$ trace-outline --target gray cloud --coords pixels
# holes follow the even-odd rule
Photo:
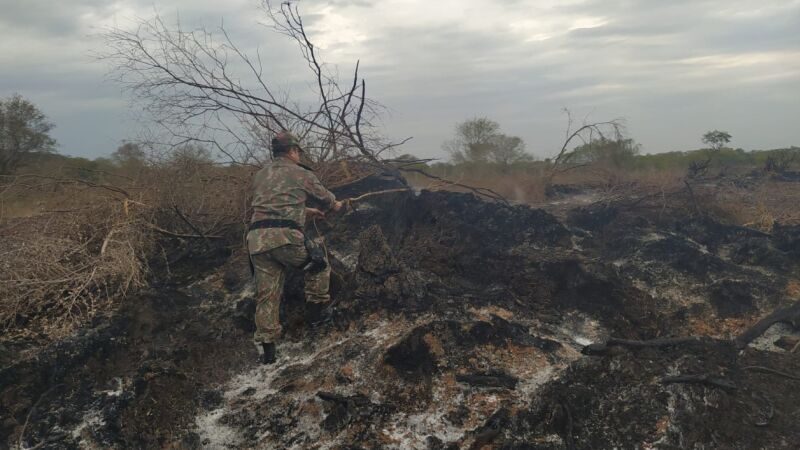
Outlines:
[[[372,96],[390,108],[385,122],[388,133],[397,138],[416,136],[405,150],[424,156],[442,156],[439,144],[450,136],[454,123],[479,114],[499,120],[506,132],[523,136],[529,148],[544,157],[557,148],[565,123],[560,111],[563,106],[596,119],[627,117],[632,136],[643,143],[645,151],[661,151],[696,147],[704,129],[719,128],[732,132],[735,144],[749,149],[800,143],[800,132],[786,119],[800,115],[800,5],[796,1],[698,0],[659,1],[653,0],[518,0],[499,2],[484,0],[425,2],[421,0],[307,0],[300,4],[312,38],[319,43],[322,56],[346,74],[358,58]],[[93,63],[88,54],[102,44],[86,37],[110,23],[124,24],[131,16],[150,17],[155,9],[151,0],[45,2],[41,0],[13,0],[0,19],[0,28],[12,39],[0,44],[0,63],[4,68],[0,96],[16,91],[38,101],[55,122],[64,152],[94,156],[112,151],[113,133],[118,141],[135,135],[136,123],[128,120],[126,98],[115,85],[104,82],[105,66]],[[183,27],[190,28],[203,24],[212,29],[223,21],[237,42],[250,51],[260,49],[272,81],[300,93],[307,81],[296,76],[304,70],[293,45],[257,23],[263,19],[256,0],[225,2],[177,0],[156,4],[155,10],[172,19],[178,12]],[[102,124],[104,137],[95,136],[96,124]]]
[[[111,3],[101,0],[82,0],[64,1],[36,0],[11,0],[3,3],[0,19],[0,27],[6,32],[10,31],[40,36],[74,36],[80,33],[84,14],[95,12],[102,15],[113,9]]]

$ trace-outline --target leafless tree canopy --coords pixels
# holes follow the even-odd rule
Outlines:
[[[185,30],[178,24],[171,26],[160,17],[140,21],[135,29],[113,28],[104,33],[109,49],[99,57],[111,64],[113,77],[131,91],[134,98],[142,102],[145,110],[167,134],[170,147],[193,142],[212,147],[232,163],[261,166],[268,158],[268,142],[275,133],[283,129],[293,130],[307,143],[310,157],[316,162],[327,162],[353,158],[376,162],[381,153],[396,146],[381,137],[373,125],[381,106],[366,97],[366,82],[359,74],[359,62],[355,63],[351,81],[342,82],[335,71],[321,61],[318,49],[310,39],[296,5],[291,2],[283,2],[277,5],[265,0],[263,6],[269,28],[296,43],[309,69],[310,92],[297,96],[279,87],[282,80],[275,80],[269,69],[275,62],[265,63],[258,52],[249,55],[236,44],[224,26],[212,31],[204,28]]]
[[[549,182],[558,173],[570,170],[583,164],[575,163],[574,159],[578,155],[575,151],[575,147],[576,141],[585,146],[591,147],[595,142],[610,139],[617,141],[623,140],[624,123],[622,119],[615,119],[607,121],[595,122],[589,122],[585,117],[581,125],[576,125],[570,110],[564,109],[568,121],[562,146],[559,150],[558,154],[552,159],[548,178]]]

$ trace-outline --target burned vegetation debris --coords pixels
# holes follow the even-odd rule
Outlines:
[[[798,259],[800,227],[776,226],[770,234],[725,225],[706,216],[665,216],[615,203],[575,207],[562,217],[545,210],[485,201],[465,192],[397,192],[372,198],[346,214],[319,224],[333,264],[331,320],[312,330],[302,325],[302,277],[289,278],[282,316],[286,331],[275,366],[259,366],[251,341],[254,292],[245,260],[238,254],[185,258],[171,269],[180,275],[138,293],[118,309],[96,318],[71,337],[35,352],[25,352],[25,340],[4,341],[0,350],[0,446],[24,448],[395,448],[399,449],[758,448],[794,448],[800,440],[798,409]],[[362,181],[360,193],[375,188]]]

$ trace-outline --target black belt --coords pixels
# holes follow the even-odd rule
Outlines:
[[[256,229],[271,228],[288,228],[296,230],[301,232],[303,231],[299,224],[291,220],[279,219],[267,219],[254,222],[249,225],[248,232]]]

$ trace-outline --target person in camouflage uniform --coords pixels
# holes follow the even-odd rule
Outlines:
[[[343,206],[329,190],[325,188],[313,172],[299,164],[303,150],[297,138],[288,132],[281,132],[272,141],[273,161],[254,175],[251,225],[247,235],[247,246],[254,269],[257,297],[254,340],[260,352],[262,362],[268,364],[275,361],[275,343],[281,335],[279,309],[286,272],[288,268],[302,269],[309,261],[310,257],[302,230],[308,215],[321,216],[328,211],[338,211]],[[330,268],[326,260],[325,268],[318,272],[310,271],[305,272],[305,284],[307,319],[319,320],[319,314],[329,301]],[[319,209],[306,207],[306,202],[311,199],[320,205]]]

